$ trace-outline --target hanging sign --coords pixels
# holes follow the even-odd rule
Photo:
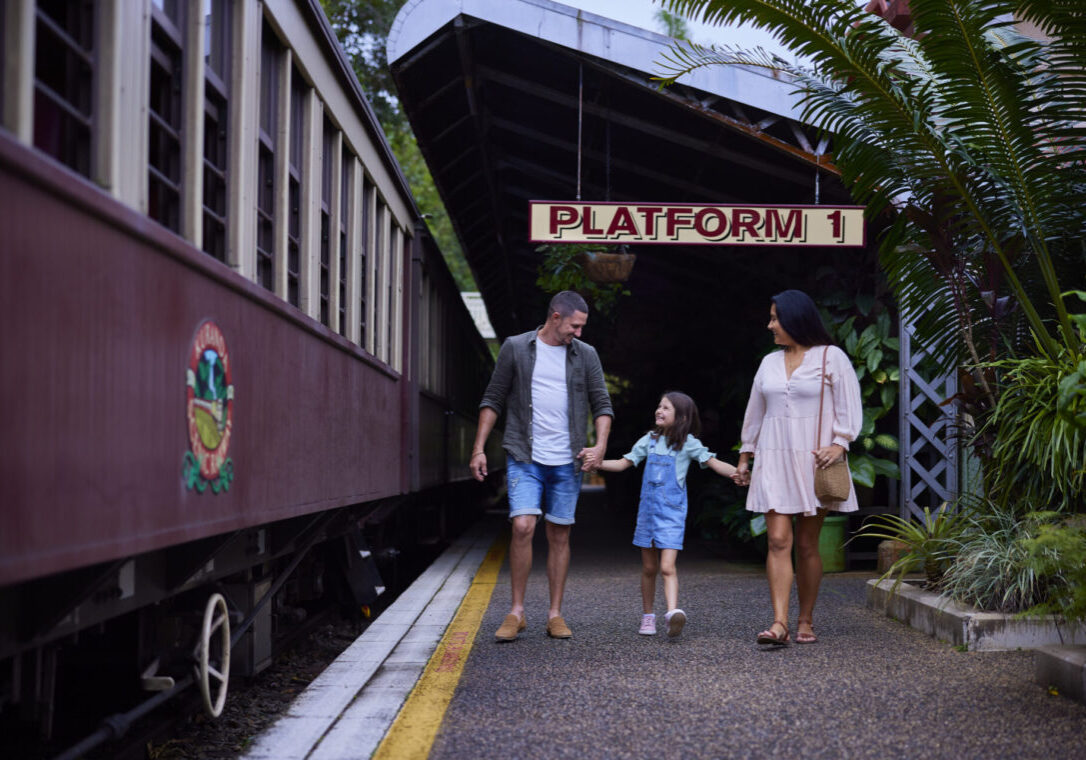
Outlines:
[[[752,205],[530,201],[530,241],[542,243],[674,244],[862,247],[866,244],[862,206]]]

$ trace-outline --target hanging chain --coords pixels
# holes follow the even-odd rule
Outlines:
[[[583,108],[583,66],[580,62],[578,66],[579,89],[578,96],[578,117],[577,140],[577,175],[576,198],[577,202],[581,200],[581,183],[582,161],[582,130]]]
[[[611,201],[611,123],[609,109],[605,123],[605,201]]]

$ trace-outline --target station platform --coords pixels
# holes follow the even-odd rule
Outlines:
[[[873,573],[850,572],[825,575],[815,615],[818,643],[764,649],[753,637],[772,620],[762,566],[730,564],[701,549],[690,537],[678,561],[680,604],[690,618],[680,637],[640,635],[639,550],[631,545],[634,511],[609,511],[601,492],[583,493],[572,535],[572,559],[563,612],[574,638],[559,641],[546,636],[547,588],[543,530],[538,528],[527,598],[527,628],[515,642],[496,643],[493,636],[509,606],[505,518],[494,514],[461,537],[298,698],[285,716],[255,740],[245,757],[254,760],[342,760],[373,757],[472,760],[483,758],[900,758],[1082,758],[1086,728],[1086,705],[1054,694],[1034,680],[1034,652],[961,652],[865,607],[866,582]],[[656,612],[662,622],[664,603],[660,587]]]

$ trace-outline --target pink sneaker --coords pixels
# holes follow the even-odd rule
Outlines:
[[[654,635],[657,633],[656,628],[655,615],[650,613],[651,614],[643,614],[639,630],[639,634],[644,635]]]
[[[680,634],[686,622],[686,615],[683,610],[676,608],[666,614],[665,618],[667,629],[667,635],[670,637],[676,637]]]

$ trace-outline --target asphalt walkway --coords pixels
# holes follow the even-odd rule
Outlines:
[[[537,531],[535,563],[528,590],[527,629],[516,642],[496,644],[492,635],[509,609],[509,570],[505,563],[430,753],[433,760],[495,758],[792,758],[812,760],[819,758],[1086,758],[1086,705],[1052,694],[1034,681],[1033,652],[962,653],[865,607],[866,572],[826,575],[815,614],[819,643],[768,649],[755,645],[754,635],[772,620],[762,568],[727,564],[690,543],[679,559],[680,603],[690,618],[680,638],[640,636],[639,550],[630,544],[634,515],[608,512],[600,494],[586,493],[578,510],[564,614],[575,635],[571,640],[551,640],[544,633],[547,599],[543,530]],[[664,613],[661,588],[657,600],[658,618]]]

